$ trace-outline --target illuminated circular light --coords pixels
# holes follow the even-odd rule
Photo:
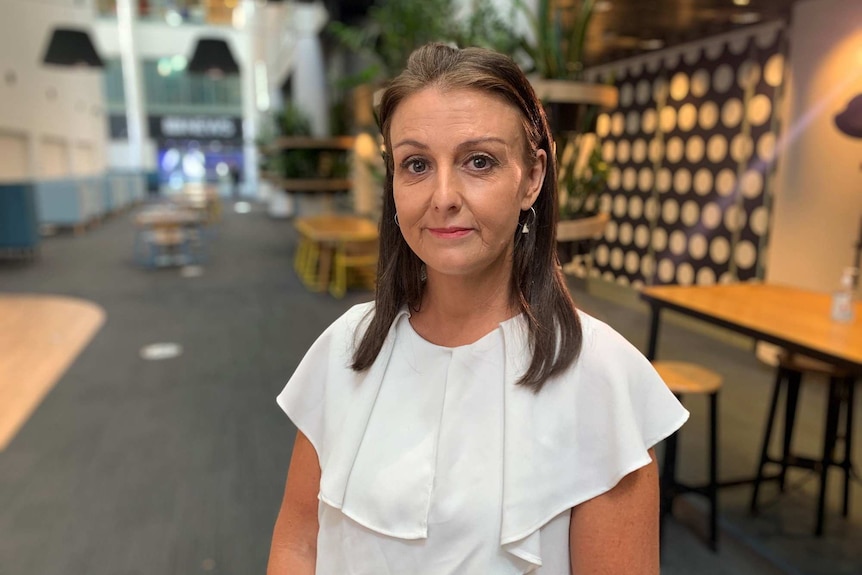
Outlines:
[[[633,102],[634,96],[634,89],[631,83],[625,83],[620,87],[619,94],[619,105],[622,107],[626,107],[630,106]]]
[[[703,159],[705,152],[705,144],[703,138],[699,136],[692,136],[686,143],[686,159],[693,164],[697,164]]]
[[[623,222],[619,227],[619,233],[618,237],[619,243],[623,245],[627,245],[631,244],[633,236],[633,227],[631,223],[627,222]]]
[[[708,195],[712,188],[714,179],[712,171],[707,168],[700,168],[695,174],[693,180],[693,187],[695,192],[700,196],[704,196]]]
[[[626,214],[627,208],[627,195],[621,194],[616,196],[614,200],[614,208],[613,212],[616,217],[621,218]]]
[[[735,260],[740,269],[750,269],[756,264],[757,254],[756,248],[753,243],[747,240],[742,240],[736,247]]]
[[[707,255],[708,249],[708,242],[705,236],[700,233],[694,233],[689,240],[689,253],[694,259],[699,260],[703,259]]]
[[[667,98],[668,85],[667,80],[662,77],[656,79],[652,89],[653,91],[653,97],[655,101],[660,102]]]
[[[769,86],[773,87],[777,87],[782,83],[784,67],[784,57],[781,53],[773,55],[768,59],[764,68],[764,79]]]
[[[679,206],[678,201],[671,199],[665,201],[662,207],[662,217],[665,223],[669,225],[673,225],[677,222],[679,215]]]
[[[641,119],[641,126],[643,131],[647,134],[652,134],[655,130],[658,122],[656,109],[650,108],[643,112]]]
[[[673,99],[677,100],[681,100],[686,97],[689,91],[689,78],[685,73],[679,72],[672,78],[670,86],[670,94]]]
[[[693,96],[700,98],[704,96],[708,92],[710,83],[710,75],[708,71],[704,69],[698,69],[692,76],[690,89]]]
[[[736,182],[736,175],[734,171],[728,168],[725,168],[720,171],[716,177],[715,182],[716,190],[721,197],[728,197],[732,196],[735,190]]]
[[[713,77],[713,86],[717,93],[724,93],[728,91],[732,85],[734,80],[734,72],[730,65],[726,64],[721,64],[715,71]]]
[[[715,284],[716,280],[715,273],[710,267],[704,267],[699,269],[696,275],[696,283],[699,285],[711,285]]]
[[[670,106],[665,106],[660,110],[659,121],[660,129],[665,133],[672,131],[676,124],[676,110]]]
[[[662,282],[669,283],[674,279],[675,269],[673,261],[669,259],[663,259],[659,262],[658,269],[658,277]]]
[[[722,216],[721,209],[718,204],[711,202],[704,206],[701,212],[701,221],[705,228],[712,230],[717,228],[721,224]]]
[[[638,82],[636,89],[635,98],[638,104],[644,105],[649,101],[650,95],[650,85],[648,80],[643,79]]]
[[[630,281],[628,277],[624,275],[623,275],[616,277],[615,283],[619,285],[624,287],[628,287],[630,283]]]
[[[157,66],[157,71],[159,75],[165,77],[169,76],[173,72],[173,68],[170,59],[166,58],[163,58],[158,61]]]
[[[168,25],[176,27],[182,25],[183,21],[183,17],[178,11],[174,10],[168,10],[165,14],[165,19]]]
[[[653,232],[653,238],[652,242],[656,252],[660,252],[665,250],[667,246],[668,237],[667,232],[664,228],[656,228]]]
[[[619,226],[615,220],[611,219],[607,224],[604,233],[604,238],[607,242],[616,243]]]
[[[711,163],[718,163],[722,161],[726,158],[728,145],[725,137],[720,134],[715,134],[709,138],[707,145],[707,156]]]
[[[650,141],[648,148],[648,156],[651,162],[656,163],[661,162],[664,152],[664,144],[662,140],[658,138],[655,138]]]
[[[691,187],[692,178],[691,173],[688,169],[683,168],[676,171],[673,179],[674,189],[678,194],[683,195],[687,194]]]
[[[634,237],[634,242],[636,246],[642,249],[646,248],[648,246],[649,240],[650,235],[648,226],[642,224],[637,226],[635,230]]]
[[[655,272],[655,259],[652,255],[648,255],[641,258],[641,272],[643,276],[647,278],[651,278]]]
[[[688,227],[693,227],[698,223],[700,216],[700,205],[694,200],[689,200],[683,203],[681,214],[681,219],[684,225]]]
[[[737,82],[740,88],[745,89],[750,86],[752,87],[756,85],[760,78],[760,65],[750,60],[747,60],[740,65],[737,74]]]
[[[726,229],[732,232],[735,232],[743,228],[747,219],[744,210],[740,207],[736,205],[732,205],[727,208],[724,215],[724,222]]]
[[[611,121],[610,117],[607,113],[603,113],[598,116],[596,126],[596,132],[599,137],[603,138],[609,135],[611,127]]]
[[[632,167],[627,167],[623,172],[623,178],[622,185],[624,190],[629,191],[633,191],[637,184],[637,171]]]
[[[612,115],[611,122],[611,131],[615,136],[619,136],[623,133],[625,125],[625,118],[622,112],[618,112]]]
[[[147,345],[140,350],[140,357],[146,360],[155,361],[169,359],[177,357],[182,354],[182,346],[176,343],[164,342],[166,343],[158,343]]]
[[[638,196],[632,196],[629,202],[628,211],[629,215],[632,220],[636,220],[640,218],[643,214],[644,203],[642,199]]]
[[[636,274],[640,267],[640,258],[638,252],[631,251],[626,254],[624,267],[627,272],[632,275]]]
[[[665,193],[669,191],[671,187],[673,179],[671,171],[667,168],[660,168],[657,175],[655,184],[657,190],[661,193]]]
[[[181,71],[186,69],[188,62],[186,57],[181,55],[176,55],[171,58],[171,66],[174,71]]]
[[[633,143],[632,148],[632,152],[631,156],[633,162],[638,163],[642,163],[645,161],[647,154],[647,145],[644,140],[639,138]]]
[[[742,102],[737,98],[729,98],[722,107],[721,115],[722,123],[729,128],[733,128],[739,125],[743,116],[743,109]]]
[[[246,214],[251,212],[251,205],[249,202],[241,201],[234,204],[234,211],[238,214]]]
[[[611,164],[615,157],[615,143],[610,140],[606,140],[602,145],[602,159],[606,162]]]
[[[681,131],[687,132],[692,130],[696,126],[698,114],[696,107],[690,103],[685,103],[680,109],[678,113],[678,126]]]
[[[684,254],[687,248],[687,239],[685,233],[680,230],[675,230],[670,234],[669,241],[669,249],[671,253],[678,256]]]
[[[711,101],[702,103],[698,115],[698,121],[701,128],[707,131],[712,130],[717,124],[719,116],[719,112],[717,104]]]
[[[660,49],[664,47],[664,40],[657,38],[652,38],[648,39],[640,40],[638,44],[639,48],[643,50],[656,50]]]
[[[718,264],[723,264],[727,262],[730,256],[730,248],[728,240],[721,236],[717,236],[712,240],[709,251],[711,260]]]
[[[619,188],[621,180],[621,173],[618,167],[614,166],[610,171],[608,177],[608,187],[612,190],[616,190]]]
[[[219,162],[216,167],[216,171],[218,175],[223,177],[227,176],[230,172],[230,168],[226,162]]]
[[[600,244],[596,249],[595,254],[596,263],[600,266],[605,266],[608,264],[609,256],[609,250],[608,246],[604,244]]]
[[[646,220],[651,221],[655,220],[657,218],[659,211],[659,204],[658,200],[654,197],[649,197],[646,201],[644,205],[644,216]]]
[[[641,169],[638,175],[638,187],[641,191],[646,192],[651,192],[654,181],[654,177],[652,169],[646,167]]]
[[[750,11],[749,12],[735,13],[730,16],[730,21],[735,24],[739,24],[743,25],[752,24],[759,22],[762,18],[760,14],[756,12]],[[742,49],[741,51],[736,53],[741,53]]]
[[[740,182],[740,188],[745,198],[750,199],[754,199],[761,195],[763,189],[764,179],[762,174],[757,170],[749,170],[744,173]]]
[[[767,208],[764,206],[759,206],[754,209],[749,220],[750,227],[756,235],[761,236],[765,235],[768,229],[769,215]]]
[[[629,140],[620,140],[617,145],[616,157],[617,161],[621,163],[625,163],[629,161],[630,157],[631,146]]]
[[[751,0],[733,0],[733,4],[737,6],[745,6],[749,5],[750,1]]]
[[[686,262],[682,262],[677,269],[677,277],[679,285],[690,285],[694,282],[695,276],[694,268],[690,263]]]
[[[683,141],[680,137],[673,137],[668,142],[666,148],[666,159],[671,163],[676,163],[680,162],[684,154],[684,149],[685,147]]]
[[[612,208],[612,204],[613,202],[612,197],[610,193],[605,193],[601,195],[599,203],[601,212],[610,212]]]
[[[740,133],[735,135],[732,139],[730,149],[732,158],[737,162],[742,162],[746,160],[751,156],[753,149],[753,145],[751,137],[749,135]]]
[[[640,115],[636,110],[632,110],[628,112],[626,119],[626,129],[627,133],[631,134],[635,134],[638,132],[640,125]]]
[[[769,97],[763,94],[758,94],[751,99],[748,109],[748,119],[751,124],[755,126],[760,126],[766,123],[770,118],[772,111],[772,103]]]
[[[611,250],[610,255],[610,266],[612,269],[619,270],[622,268],[624,257],[622,248],[616,247]]]
[[[775,134],[771,132],[765,132],[758,140],[756,150],[757,148],[757,154],[760,159],[767,162],[771,162],[774,158],[775,154],[776,140]]]

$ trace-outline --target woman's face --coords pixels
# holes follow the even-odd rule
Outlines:
[[[500,271],[510,273],[515,234],[520,213],[533,205],[541,188],[545,171],[545,152],[540,149],[537,159],[526,164],[526,145],[520,112],[513,106],[500,99],[475,90],[455,90],[445,91],[432,87],[416,93],[402,101],[393,114],[390,129],[391,150],[394,163],[394,199],[401,231],[410,248],[426,265],[429,278],[434,274],[465,276],[477,276]]]

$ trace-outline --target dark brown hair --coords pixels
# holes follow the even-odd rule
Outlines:
[[[428,44],[413,52],[404,71],[385,90],[380,103],[378,119],[386,150],[391,149],[390,130],[393,113],[405,99],[431,86],[446,90],[475,90],[498,97],[518,110],[522,116],[526,145],[526,159],[535,158],[539,148],[547,154],[545,180],[533,207],[536,213],[535,222],[531,212],[522,212],[520,221],[529,223],[530,233],[522,234],[519,226],[516,231],[510,291],[512,302],[526,315],[532,356],[530,366],[518,383],[539,390],[547,379],[562,372],[578,357],[582,342],[581,326],[557,259],[555,236],[558,206],[553,141],[543,107],[523,73],[511,58],[489,50],[474,48],[458,49],[442,44]],[[352,368],[358,371],[368,369],[378,356],[393,320],[403,305],[417,311],[423,296],[422,262],[410,249],[394,219],[396,211],[393,193],[393,158],[387,153],[385,157],[386,173],[380,229],[380,249],[375,306],[371,320],[354,353]]]

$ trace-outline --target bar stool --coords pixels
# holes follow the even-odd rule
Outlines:
[[[717,519],[718,462],[718,395],[723,383],[722,377],[717,373],[695,363],[671,361],[653,361],[652,364],[667,386],[680,401],[684,395],[707,395],[709,400],[709,425],[708,430],[709,452],[708,473],[709,479],[707,484],[694,486],[678,482],[676,475],[677,449],[677,432],[665,439],[665,452],[661,475],[661,517],[662,533],[666,516],[672,513],[673,502],[676,496],[686,493],[696,493],[706,497],[709,503],[709,541],[712,551],[717,549],[718,532]]]
[[[818,471],[820,484],[814,536],[822,536],[824,527],[826,495],[828,472],[831,467],[840,467],[844,472],[842,516],[846,518],[849,513],[849,488],[854,466],[851,460],[854,394],[855,381],[853,375],[829,364],[781,349],[771,350],[764,352],[758,351],[758,358],[767,363],[777,363],[777,369],[756,477],[754,483],[750,505],[751,514],[757,514],[758,498],[761,483],[767,479],[778,479],[780,492],[784,492],[788,466]],[[828,395],[824,434],[823,452],[819,458],[803,457],[792,452],[792,440],[802,379],[803,375],[816,375],[828,378]],[[777,457],[770,456],[770,444],[782,388],[786,388],[785,411],[781,455]],[[763,471],[767,464],[777,464],[780,469],[776,476],[767,477]],[[835,451],[839,440],[844,441],[843,459],[836,460]],[[839,434],[839,422],[843,413],[844,418],[843,435]],[[774,352],[774,359],[768,356]]]

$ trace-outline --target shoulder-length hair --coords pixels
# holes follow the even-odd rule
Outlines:
[[[546,172],[542,188],[534,204],[535,218],[529,210],[520,215],[521,222],[529,224],[529,233],[521,233],[521,225],[516,230],[510,290],[513,305],[522,311],[527,321],[532,357],[529,367],[517,383],[538,391],[547,380],[565,370],[578,357],[582,342],[581,325],[562,273],[556,250],[556,225],[558,208],[554,144],[544,110],[529,82],[515,62],[507,56],[488,50],[476,48],[458,49],[434,42],[412,52],[406,68],[386,89],[381,98],[378,121],[384,139],[386,172],[380,228],[380,246],[375,305],[372,318],[354,353],[352,368],[358,371],[368,369],[377,357],[397,313],[406,305],[413,310],[419,310],[423,293],[422,262],[409,247],[395,221],[396,210],[393,193],[394,164],[391,154],[390,128],[394,112],[406,98],[429,87],[445,90],[475,90],[501,98],[520,112],[526,141],[525,160],[535,159],[540,148],[546,152]]]

